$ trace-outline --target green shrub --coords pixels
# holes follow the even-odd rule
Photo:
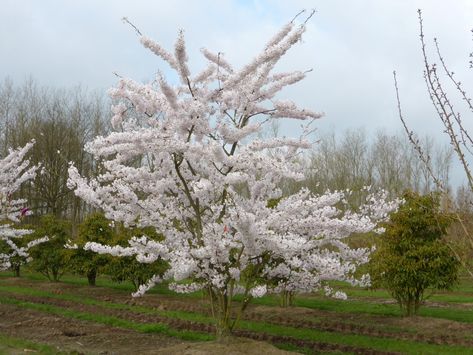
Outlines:
[[[409,192],[404,195],[405,203],[400,206],[399,210],[391,215],[390,222],[385,224],[386,230],[380,241],[377,251],[373,254],[370,264],[370,271],[374,287],[385,287],[397,301],[404,315],[410,316],[416,314],[425,297],[426,289],[449,289],[456,283],[458,276],[459,263],[449,248],[442,239],[452,219],[449,215],[441,211],[439,204],[439,196],[435,194],[422,196],[416,193]]]
[[[95,286],[97,275],[102,272],[105,267],[110,261],[110,256],[96,253],[92,251],[82,249],[87,242],[94,242],[104,244],[110,244],[113,238],[113,230],[109,222],[102,213],[95,213],[88,216],[79,226],[78,234],[75,242],[79,248],[72,250],[71,262],[71,266],[74,272],[87,277],[89,285]]]
[[[33,247],[30,252],[32,259],[30,266],[35,270],[43,274],[51,281],[59,281],[60,278],[67,269],[71,252],[63,247],[68,241],[70,237],[70,231],[71,227],[69,222],[57,219],[54,215],[46,215],[40,218],[40,224],[35,230],[33,234],[34,239],[48,236],[49,240]]]

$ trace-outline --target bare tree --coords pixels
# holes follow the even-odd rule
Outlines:
[[[454,92],[448,92],[445,84],[441,79],[441,74],[437,63],[431,61],[427,53],[425,39],[422,14],[421,10],[418,10],[418,14],[420,29],[420,37],[424,66],[424,77],[427,91],[430,99],[440,121],[444,127],[444,132],[448,137],[453,150],[460,162],[465,174],[469,188],[473,191],[473,178],[471,168],[469,162],[473,156],[473,140],[464,123],[460,111],[456,110],[450,97],[456,93],[466,105],[468,112],[473,114],[473,104],[463,87],[460,81],[456,79],[454,72],[449,70],[445,60],[441,53],[438,40],[434,37],[434,42],[438,59],[441,65],[440,66],[446,79],[453,83],[455,90]],[[408,128],[408,124],[404,118],[401,108],[396,72],[393,72],[397,97],[399,117],[403,125],[411,143],[415,148],[428,170],[429,175],[434,179],[435,183],[440,190],[445,190],[445,185],[440,176],[432,169],[432,161],[430,155],[420,147],[419,141],[414,132]]]
[[[104,134],[107,130],[105,104],[103,98],[88,92],[79,87],[68,89],[56,89],[41,87],[31,78],[18,87],[7,79],[0,86],[0,151],[5,154],[9,147],[22,145],[34,138],[36,143],[29,156],[30,160],[35,164],[41,164],[40,172],[34,181],[34,186],[24,186],[19,193],[31,203],[30,208],[35,211],[36,216],[49,213],[58,217],[71,219],[73,225],[77,224],[81,219],[86,206],[70,192],[66,185],[68,164],[72,160],[84,175],[91,176],[95,169],[93,160],[83,151],[83,145],[97,135]]]
[[[452,149],[463,169],[467,183],[468,193],[461,191],[462,197],[457,198],[457,201],[461,200],[462,204],[457,204],[457,207],[465,208],[464,203],[471,203],[470,198],[463,198],[473,191],[473,176],[470,164],[473,157],[473,138],[463,120],[462,111],[470,115],[469,120],[473,111],[473,103],[462,84],[456,77],[454,72],[449,69],[440,49],[439,41],[434,37],[434,42],[437,62],[431,60],[427,52],[422,14],[420,9],[418,13],[421,49],[424,66],[424,78],[428,95],[439,119],[443,126],[443,132],[447,135]],[[423,163],[426,172],[434,182],[438,190],[444,193],[445,199],[450,201],[448,187],[448,174],[443,170],[436,170],[433,165],[433,160],[429,152],[424,149],[413,131],[409,128],[402,111],[396,72],[393,72],[398,108],[399,117],[407,134],[409,140]],[[463,238],[461,246],[449,244],[470,274],[473,278],[473,269],[468,258],[462,257],[461,252],[466,244],[473,252],[473,228],[468,222],[472,214],[456,209],[457,230],[462,232]],[[453,101],[456,96],[456,101],[463,102],[463,109],[457,109],[457,103]],[[443,159],[447,159],[448,153],[445,153]],[[453,86],[448,87],[446,82]],[[451,202],[445,206],[450,207]],[[472,67],[472,61],[469,66]]]
[[[372,186],[387,190],[392,197],[399,197],[407,189],[423,193],[430,191],[434,188],[434,181],[426,171],[424,165],[402,134],[390,134],[379,130],[374,137],[370,137],[361,129],[347,131],[338,139],[333,132],[321,137],[318,143],[314,147],[307,169],[310,178],[307,185],[310,189],[319,192],[327,190],[356,190],[366,186]],[[419,141],[419,145],[433,157],[432,168],[448,180],[451,167],[451,149],[435,142],[431,137],[427,136]]]

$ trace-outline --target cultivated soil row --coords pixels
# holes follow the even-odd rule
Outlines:
[[[200,349],[201,345],[187,342],[177,338],[155,333],[145,333],[39,311],[1,301],[3,299],[56,307],[78,313],[84,313],[109,317],[146,325],[163,324],[177,331],[190,331],[213,334],[215,330],[213,324],[203,321],[192,321],[169,315],[170,311],[196,313],[206,316],[210,314],[207,304],[202,299],[165,295],[151,294],[139,299],[132,299],[127,292],[103,287],[91,287],[60,283],[41,282],[24,279],[2,278],[0,282],[0,333],[20,338],[51,344],[62,350],[73,351],[80,353],[116,354],[133,354],[164,353],[204,353],[210,349]],[[362,314],[347,314],[297,307],[285,309],[277,307],[261,306],[250,306],[244,320],[249,322],[290,327],[298,329],[329,332],[336,334],[348,334],[399,340],[406,340],[439,345],[460,345],[473,348],[473,325],[439,319],[404,319],[396,317],[385,317]],[[265,332],[264,328],[257,331],[249,329],[239,329],[234,333],[239,337],[275,344],[289,344],[310,353],[333,352],[368,354],[394,354],[369,348],[299,338],[288,335],[276,335]],[[233,345],[241,353],[285,353],[273,347],[262,350],[263,344],[253,342],[245,347],[241,344]],[[49,293],[48,297],[1,289],[2,284]],[[92,301],[83,303],[79,300],[67,300],[60,297],[70,295]],[[229,354],[228,349],[221,349],[222,353]]]

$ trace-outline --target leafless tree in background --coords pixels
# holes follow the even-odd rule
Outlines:
[[[455,233],[463,236],[455,249],[455,243],[451,244],[465,267],[473,278],[473,263],[471,262],[473,254],[473,227],[469,221],[472,217],[471,210],[473,187],[473,177],[470,163],[473,157],[473,136],[468,130],[461,112],[465,111],[468,115],[467,119],[472,120],[473,106],[472,100],[468,95],[461,82],[456,77],[454,72],[449,69],[440,49],[439,41],[434,37],[434,44],[438,62],[432,61],[427,52],[424,31],[422,12],[418,9],[418,15],[420,30],[420,38],[424,67],[424,76],[427,92],[438,117],[444,128],[443,132],[448,136],[450,144],[464,171],[467,186],[459,189],[457,196],[457,207],[456,211],[457,223]],[[396,72],[393,72],[398,107],[399,117],[407,134],[409,140],[423,163],[426,170],[433,180],[438,190],[442,191],[448,197],[448,184],[446,184],[445,177],[433,167],[433,160],[428,151],[424,150],[414,132],[409,128],[402,111]],[[463,108],[459,110],[453,100],[458,100],[463,103]],[[467,256],[462,255],[466,246],[470,248]],[[470,69],[473,65],[470,60]]]
[[[340,136],[330,133],[321,137],[318,143],[314,146],[310,160],[310,165],[307,170],[309,175],[309,188],[319,192],[327,190],[343,190],[347,189],[356,190],[365,186],[386,189],[393,198],[401,196],[406,189],[424,193],[434,190],[434,181],[426,171],[424,165],[412,147],[404,136],[400,134],[390,134],[380,130],[372,137],[368,137],[363,129],[349,130]],[[444,179],[448,183],[451,166],[451,149],[436,143],[430,136],[419,140],[419,145],[433,157],[432,166]]]
[[[99,96],[77,87],[70,89],[56,89],[41,87],[33,80],[29,79],[19,86],[15,86],[10,80],[6,79],[0,85],[0,153],[5,155],[9,147],[15,147],[22,146],[31,139],[35,139],[36,143],[32,149],[29,158],[33,164],[41,164],[40,172],[34,182],[34,186],[26,186],[19,192],[31,203],[30,208],[34,211],[36,216],[50,213],[57,217],[70,219],[73,225],[81,220],[86,206],[66,187],[68,163],[72,160],[84,175],[93,175],[94,163],[84,151],[84,144],[95,136],[106,133],[108,125],[108,110],[105,106],[105,100]]]

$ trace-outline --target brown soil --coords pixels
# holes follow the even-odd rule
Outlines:
[[[473,327],[463,324],[440,319],[429,320],[425,325],[423,318],[417,317],[401,320],[408,329],[422,325],[424,329],[430,328],[430,333],[420,333],[394,332],[384,331],[364,324],[347,322],[337,322],[325,320],[313,321],[307,320],[316,313],[312,310],[292,308],[288,310],[272,309],[271,315],[264,316],[268,307],[256,307],[244,318],[251,320],[264,321],[268,323],[289,326],[299,328],[313,329],[345,333],[358,334],[407,340],[421,341],[434,344],[473,346],[473,340],[465,339],[454,336],[445,336],[445,329],[449,329],[454,332],[468,329],[470,332]],[[212,325],[165,317],[158,314],[146,314],[129,310],[104,308],[100,306],[80,304],[72,301],[42,297],[14,295],[15,299],[33,302],[39,304],[47,304],[81,312],[111,316],[144,324],[149,323],[164,323],[175,329],[214,333],[215,329]],[[320,347],[320,343],[306,341],[302,343],[289,339],[278,339],[278,337],[271,337],[271,342],[285,342],[300,346],[305,346],[311,348]],[[239,332],[243,336],[256,339],[260,339],[261,334]],[[169,305],[164,307],[162,302],[158,309],[170,309]],[[203,312],[198,305],[195,310],[185,308],[196,312]],[[173,310],[182,310],[182,308],[173,308]],[[268,337],[261,340],[268,340]]]
[[[180,340],[156,334],[143,334],[132,331],[62,317],[8,305],[0,304],[0,333],[15,337],[29,340],[50,345],[56,348],[58,352],[82,354],[163,354],[175,355],[179,354],[194,355],[206,354],[227,355],[254,354],[283,355],[292,353],[278,349],[267,343],[248,339],[238,338],[224,344],[214,342],[198,343],[184,342]],[[0,353],[5,354],[17,354],[36,351],[29,349],[14,349],[8,350],[0,346]]]
[[[247,339],[241,339],[222,348],[222,344],[210,343],[187,343],[177,339],[155,334],[145,334],[46,314],[6,305],[0,305],[0,332],[13,336],[51,344],[63,350],[85,353],[122,354],[132,353],[139,354],[202,354],[206,353],[219,354],[285,354],[267,343],[258,344],[249,339],[274,343],[287,343],[311,349],[315,352],[336,351],[358,353],[380,353],[355,347],[300,340],[289,337],[271,335],[239,330],[236,335]],[[432,318],[414,318],[380,317],[358,314],[346,314],[302,308],[294,308],[284,309],[276,307],[250,306],[245,318],[251,320],[296,327],[355,334],[419,341],[437,344],[451,344],[473,346],[473,325]],[[143,298],[133,299],[126,292],[105,288],[80,286],[58,283],[40,282],[23,279],[10,279],[2,278],[1,282],[59,294],[72,294],[106,302],[143,306],[156,310],[176,310],[209,314],[208,305],[201,300],[160,295],[147,295]],[[66,309],[111,316],[142,323],[164,323],[175,329],[190,330],[213,333],[213,325],[168,318],[158,314],[147,314],[129,310],[120,310],[45,297],[36,297],[10,293],[1,293],[6,296],[21,300],[62,307]]]
[[[155,334],[143,334],[128,330],[110,327],[103,325],[51,315],[10,305],[0,304],[0,332],[6,335],[52,345],[59,351],[93,354],[150,354],[155,353],[157,349],[168,347],[183,342],[176,339]]]
[[[38,304],[44,304],[58,306],[70,310],[95,314],[102,314],[141,323],[161,323],[166,324],[175,329],[182,330],[190,330],[200,332],[214,333],[215,329],[212,325],[177,319],[171,319],[157,315],[143,314],[125,310],[108,309],[103,307],[79,304],[71,301],[61,300],[44,297],[38,297],[18,295],[14,295],[14,299],[32,302]],[[241,339],[244,342],[249,339],[274,343],[288,343],[300,347],[312,349],[315,351],[340,351],[364,354],[388,354],[383,352],[371,351],[367,349],[335,344],[330,344],[314,341],[295,339],[287,336],[275,336],[263,333],[240,330],[236,330],[234,333],[237,337],[248,339]],[[240,340],[233,340],[233,342],[224,345],[215,343],[200,344],[198,348],[219,347],[214,351],[218,351],[223,347],[229,351],[222,351],[222,354],[239,350],[234,354],[262,354],[260,347],[266,347],[270,349],[267,344],[256,347],[253,351],[247,343],[243,344],[241,350],[239,347]],[[79,337],[88,334],[77,330],[67,330],[66,336]],[[193,348],[195,344],[182,345],[177,348],[179,350]],[[279,349],[272,347],[270,354],[280,354]],[[122,349],[121,343],[117,348]],[[269,353],[267,349],[263,354]],[[132,345],[134,340],[129,340]],[[141,350],[141,353],[148,350]],[[50,339],[46,340],[50,344]],[[155,347],[152,351],[156,352]],[[70,321],[74,323],[75,319]],[[254,344],[253,341],[248,344]],[[288,352],[282,352],[283,355]]]
[[[172,346],[159,350],[156,354],[183,355],[206,355],[210,354],[223,355],[248,355],[253,354],[264,355],[262,354],[273,355],[294,354],[293,352],[289,352],[278,349],[268,343],[256,341],[249,339],[237,338],[224,344],[213,342],[186,344],[181,344]]]

